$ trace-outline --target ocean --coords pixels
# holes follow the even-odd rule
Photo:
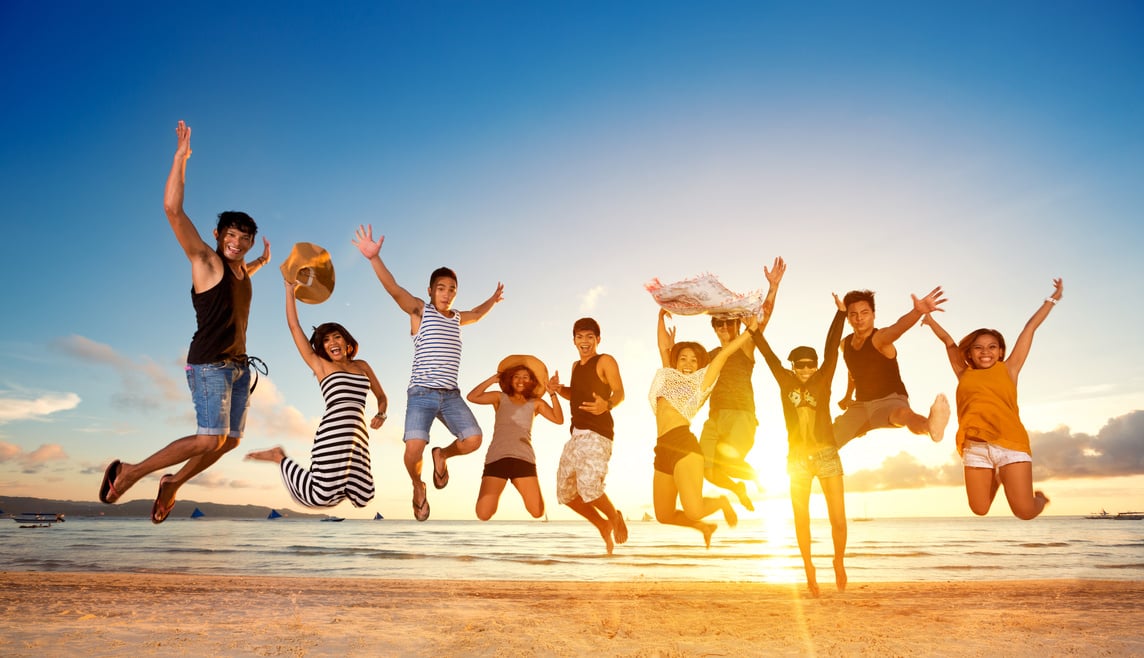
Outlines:
[[[24,529],[8,520],[0,528],[4,571],[114,572],[353,578],[569,581],[692,581],[802,583],[804,577],[790,521],[746,520],[735,529],[720,526],[708,551],[697,531],[640,521],[629,522],[630,539],[609,557],[597,532],[584,521],[464,521],[348,520],[336,522],[282,518],[273,520],[172,518],[158,527],[143,519],[73,518],[49,528]],[[1014,579],[1144,579],[1144,521],[1119,521],[1049,516],[1026,522],[1011,518],[892,518],[850,523],[846,562],[850,582],[1009,580]],[[829,522],[817,519],[812,523],[813,552],[821,583],[832,581]]]

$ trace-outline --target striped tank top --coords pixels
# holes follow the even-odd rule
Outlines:
[[[425,303],[419,328],[413,337],[414,354],[409,387],[418,386],[439,389],[454,390],[458,388],[458,377],[462,344],[460,332],[460,312],[452,311],[451,317],[444,316],[430,303]]]

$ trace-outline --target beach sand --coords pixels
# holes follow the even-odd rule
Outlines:
[[[844,594],[826,586],[820,599],[810,599],[801,585],[629,582],[619,583],[512,582],[282,578],[160,574],[4,572],[0,586],[0,656],[112,656],[135,655],[254,656],[390,655],[399,656],[580,656],[934,655],[955,656],[1028,655],[1144,655],[1144,582],[1075,580],[852,584]]]

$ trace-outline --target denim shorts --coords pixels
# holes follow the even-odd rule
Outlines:
[[[792,448],[788,453],[787,472],[792,481],[804,479],[809,480],[815,478],[840,477],[844,475],[843,467],[836,446],[819,446],[810,448]]]
[[[407,402],[405,420],[404,441],[415,440],[429,441],[429,431],[434,419],[440,419],[456,438],[465,438],[482,435],[481,430],[474,415],[462,398],[458,389],[441,389],[413,386],[407,390]]]
[[[195,408],[197,428],[196,433],[200,435],[242,437],[249,404],[250,388],[250,369],[245,362],[222,361],[208,364],[189,364],[184,368]]]

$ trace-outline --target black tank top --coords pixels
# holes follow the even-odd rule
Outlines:
[[[577,362],[573,367],[570,384],[571,392],[570,406],[571,416],[570,428],[591,430],[609,439],[614,439],[613,419],[610,411],[597,415],[579,409],[581,404],[594,401],[593,392],[605,400],[611,397],[612,391],[609,385],[600,379],[597,373],[597,362],[601,355],[597,354],[584,364]]]
[[[843,341],[843,356],[846,364],[855,383],[855,400],[860,401],[867,401],[879,399],[895,393],[908,396],[906,389],[900,377],[899,367],[896,358],[887,358],[872,345],[875,329],[859,349],[855,350],[852,346],[853,333]]]
[[[192,286],[191,295],[196,314],[197,328],[190,345],[187,358],[188,364],[205,364],[228,360],[238,360],[246,357],[245,341],[252,291],[249,275],[238,280],[227,261],[223,259],[223,276],[217,285],[201,293],[195,293]]]

